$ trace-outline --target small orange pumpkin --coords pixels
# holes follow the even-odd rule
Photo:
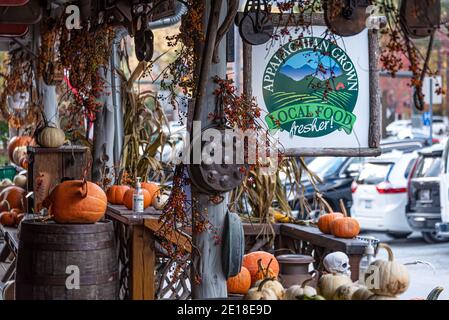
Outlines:
[[[359,235],[360,231],[360,226],[359,222],[355,219],[347,216],[347,212],[342,200],[340,200],[340,205],[343,212],[344,217],[336,219],[330,224],[331,232],[334,237],[351,239]]]
[[[143,189],[146,189],[149,193],[151,201],[150,203],[152,203],[155,196],[158,196],[160,193],[160,186],[154,183],[144,182],[141,185]]]
[[[78,180],[69,180],[61,183],[55,187],[48,198],[43,203],[49,210],[50,214],[54,216],[55,221],[59,223],[94,223],[100,220],[105,214],[107,206],[107,197],[105,193],[98,185],[88,181]]]
[[[131,188],[125,192],[123,199],[123,203],[126,207],[127,209],[132,210],[133,206],[133,197],[135,190],[134,188]],[[152,199],[149,192],[146,189],[142,188],[142,192],[144,196],[144,209],[148,208],[149,207],[151,203],[151,199]]]
[[[251,275],[247,268],[243,266],[242,266],[240,271],[238,275],[232,277],[227,280],[227,287],[228,293],[237,294],[246,294],[250,288],[251,286]]]
[[[123,203],[124,194],[130,189],[130,187],[125,185],[114,185],[110,187],[109,187],[107,191],[107,198],[109,203],[116,205],[122,205]]]
[[[259,260],[261,260],[262,265],[268,265],[272,259],[272,261],[269,268],[273,271],[273,276],[277,277],[279,273],[279,264],[276,258],[271,254],[267,252],[261,251],[252,252],[244,255],[242,265],[247,268],[251,275],[251,285],[254,285],[257,281],[256,276],[259,270]]]
[[[13,212],[5,211],[0,214],[0,224],[6,227],[11,227],[15,225],[16,214]]]
[[[333,221],[339,218],[343,218],[344,217],[342,213],[334,212],[332,208],[326,200],[319,194],[317,194],[318,199],[323,203],[329,213],[322,215],[319,219],[317,224],[320,231],[325,234],[331,234],[331,230],[330,226]]]

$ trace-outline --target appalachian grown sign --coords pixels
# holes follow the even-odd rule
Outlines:
[[[258,103],[264,111],[264,120],[273,137],[278,139],[285,150],[286,155],[317,156],[370,156],[379,154],[380,124],[380,111],[378,91],[378,72],[376,67],[378,42],[375,31],[365,30],[356,36],[343,38],[330,35],[320,19],[316,19],[313,26],[307,28],[301,37],[295,36],[297,27],[290,27],[291,39],[287,36],[261,46],[245,47],[245,75],[251,75],[250,80],[246,78],[246,89],[257,98]]]

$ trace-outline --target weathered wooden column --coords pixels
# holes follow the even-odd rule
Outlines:
[[[210,223],[214,228],[214,230],[207,230],[201,233],[193,233],[193,243],[200,253],[194,260],[197,272],[201,278],[201,283],[192,283],[192,299],[222,298],[227,297],[226,279],[222,270],[221,245],[216,241],[215,236],[222,237],[225,214],[227,209],[228,198],[225,194],[224,201],[217,205],[212,204],[208,195],[198,193],[196,190],[192,190],[193,195],[197,201],[197,209]],[[224,79],[226,76],[226,42],[222,40],[218,51],[219,57],[219,63],[211,64],[207,77],[207,84],[205,88],[198,88],[200,91],[205,89],[202,101],[201,112],[200,116],[202,129],[210,123],[209,113],[214,112],[216,104],[216,98],[213,93],[216,87],[213,78],[217,76]],[[226,1],[218,0],[216,1],[206,1],[206,10],[205,14],[206,20],[205,27],[207,29],[210,10],[215,9],[219,13],[219,26],[226,15],[227,10]],[[221,11],[217,10],[217,3],[221,3]],[[217,25],[210,26],[216,30]]]
[[[113,106],[110,81],[111,77],[111,69],[104,66],[99,68],[99,71],[106,84],[104,91],[100,99],[103,108],[96,114],[96,120],[94,126],[94,140],[93,138],[94,145],[92,157],[93,158],[92,171],[92,182],[98,182],[101,180],[102,176],[101,170],[103,165],[111,169],[113,166],[114,134],[115,127],[114,122],[114,108]]]

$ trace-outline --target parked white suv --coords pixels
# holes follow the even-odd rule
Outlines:
[[[413,232],[407,222],[406,215],[406,210],[408,199],[407,191],[408,177],[418,156],[417,151],[406,152],[394,151],[375,158],[368,160],[362,169],[358,179],[354,181],[352,190],[353,192],[353,205],[351,209],[351,216],[357,219],[361,226],[362,230],[377,231],[385,232],[395,238],[405,238]]]
[[[432,130],[434,134],[441,135],[445,134],[447,132],[448,124],[448,120],[446,117],[438,116],[433,116],[433,121]]]

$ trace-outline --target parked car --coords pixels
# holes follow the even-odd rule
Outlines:
[[[436,231],[438,236],[443,237],[449,237],[449,140],[446,140],[442,157],[442,163],[440,175],[440,186],[439,195],[440,193],[441,220],[442,222],[436,224]]]
[[[387,136],[397,136],[398,133],[404,129],[413,127],[412,126],[412,121],[410,120],[398,120],[393,122],[386,127]]]
[[[419,157],[412,172],[409,184],[410,209],[407,215],[408,222],[413,230],[421,232],[423,237],[426,242],[431,243],[446,242],[449,238],[439,235],[436,229],[436,224],[441,222],[440,180],[442,165],[443,145],[438,144],[431,147],[424,149],[419,152]]]
[[[320,157],[313,160],[308,166],[309,170],[315,173],[321,178],[322,182],[316,185],[318,190],[335,210],[339,210],[339,200],[342,199],[347,209],[352,207],[352,193],[351,189],[352,183],[358,176],[360,172],[361,166],[364,162],[366,158],[332,157]],[[382,141],[381,146],[383,153],[387,153],[396,150],[400,150],[404,152],[409,152],[423,148],[422,142],[413,140],[405,141],[395,141]],[[303,182],[305,189],[304,196],[311,203],[315,194],[315,190],[312,184],[306,178]],[[299,206],[296,199],[289,199],[291,206],[297,210]]]
[[[433,116],[432,119],[432,130],[435,134],[442,135],[447,132],[448,124],[449,124],[448,121],[447,117],[437,116]]]
[[[407,191],[408,178],[418,155],[417,151],[408,151],[404,152],[395,150],[392,152],[384,154],[380,157],[367,160],[362,169],[359,176],[353,183],[352,187],[353,205],[351,209],[351,216],[357,219],[361,226],[362,230],[385,232],[394,238],[406,238],[413,232],[407,222],[406,216],[406,212],[408,200]]]

